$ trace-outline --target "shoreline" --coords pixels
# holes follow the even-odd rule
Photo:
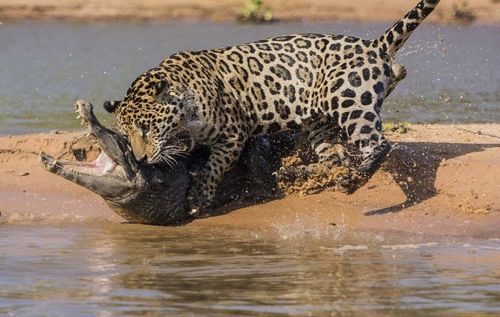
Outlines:
[[[368,183],[351,196],[326,190],[319,194],[304,196],[294,194],[284,198],[235,210],[227,214],[193,221],[185,226],[197,228],[219,227],[275,233],[282,228],[294,228],[299,231],[313,230],[327,233],[334,227],[357,231],[395,231],[404,233],[485,238],[500,238],[500,198],[497,193],[497,176],[492,171],[500,170],[500,124],[452,124],[448,125],[412,125],[408,133],[385,132],[395,149],[381,169]],[[98,154],[98,149],[85,141],[82,132],[65,132],[52,134],[37,134],[0,137],[0,213],[0,223],[46,223],[89,222],[101,220],[117,223],[124,221],[111,211],[100,197],[81,187],[43,170],[38,161],[37,156],[41,149],[57,158],[75,159],[81,148],[85,148],[88,161]]]
[[[190,0],[100,1],[68,0],[64,1],[52,0],[18,0],[14,2],[10,0],[0,0],[0,23],[9,21],[28,20],[64,20],[80,22],[87,22],[122,20],[129,21],[164,21],[201,20],[218,22],[225,21],[236,21],[237,14],[244,7],[245,1],[219,0],[206,0],[202,1]],[[390,1],[380,0],[359,1],[343,0],[325,2],[321,0],[311,0],[306,3],[296,0],[266,0],[265,5],[271,9],[273,16],[276,20],[285,22],[294,21],[328,21],[391,22],[397,21],[416,4],[417,0],[394,0]],[[446,24],[461,23],[456,19],[457,7],[474,18],[470,22],[482,24],[500,24],[500,3],[489,0],[480,0],[468,1],[465,7],[460,7],[460,0],[442,1],[434,14],[427,19],[432,23]]]

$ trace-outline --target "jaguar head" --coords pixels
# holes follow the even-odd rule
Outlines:
[[[148,164],[166,163],[172,166],[176,161],[176,156],[183,155],[191,149],[193,142],[183,128],[184,114],[182,96],[176,95],[169,91],[169,84],[161,70],[153,69],[142,74],[133,82],[122,100],[104,103],[104,107],[107,111],[115,114],[118,126],[128,137],[133,154],[138,161]]]

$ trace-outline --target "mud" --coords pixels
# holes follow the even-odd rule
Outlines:
[[[306,165],[299,155],[295,154],[282,160],[282,175],[278,179],[278,185],[281,191],[286,194],[298,193],[304,195],[317,194],[326,189],[346,192],[347,188],[341,184],[341,180],[350,176],[350,172],[349,168],[328,162],[322,163],[314,163]]]

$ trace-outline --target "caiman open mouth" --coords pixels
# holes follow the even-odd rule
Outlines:
[[[102,149],[99,155],[94,161],[87,162],[64,160],[56,160],[51,156],[43,152],[40,153],[40,159],[44,167],[52,173],[63,170],[77,174],[89,176],[104,176],[110,174],[119,174],[123,175],[123,168],[111,159]]]

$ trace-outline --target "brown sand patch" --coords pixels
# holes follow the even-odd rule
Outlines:
[[[452,235],[500,238],[500,197],[498,193],[498,171],[500,167],[500,124],[479,124],[475,125],[415,125],[405,134],[386,132],[387,136],[394,146],[385,163],[367,184],[351,195],[329,190],[307,196],[292,194],[285,198],[241,208],[224,215],[195,221],[188,226],[227,226],[232,228],[250,229],[257,233],[278,228],[293,228],[305,232],[319,231],[330,232],[336,228],[348,230],[391,230],[425,234]],[[59,155],[71,159],[76,156],[74,150],[89,145],[77,145],[82,133],[63,133],[0,137],[0,211],[4,220],[12,217],[29,222],[33,219],[65,219],[69,217],[82,220],[103,219],[118,222],[123,220],[112,212],[101,198],[81,187],[43,170],[38,163],[37,156],[40,150]],[[89,158],[96,149],[86,148]],[[291,163],[299,161],[290,159]]]
[[[0,0],[0,15],[2,19],[65,19],[83,21],[118,19],[139,20],[152,19],[159,20],[200,19],[218,21],[235,20],[246,0],[125,0],[121,1],[113,0],[19,0]],[[343,20],[366,21],[395,21],[399,19],[416,4],[418,0],[372,0],[362,1],[340,0],[333,1],[315,0],[306,1],[292,0],[266,0],[265,4],[272,9],[273,17],[282,20]],[[489,0],[467,1],[467,12],[471,12],[479,23],[500,23],[500,2]],[[445,23],[453,22],[457,6],[462,2],[459,0],[442,1],[434,13],[429,18],[430,22]]]

